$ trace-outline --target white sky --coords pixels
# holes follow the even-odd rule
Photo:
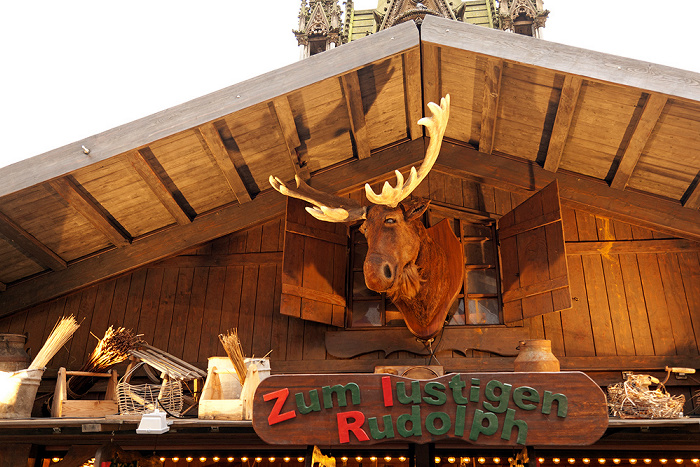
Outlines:
[[[297,25],[300,0],[203,0],[197,1],[167,0],[84,0],[4,1],[0,8],[0,167],[36,155],[201,96],[296,61],[299,54],[292,31]],[[700,50],[690,22],[683,16],[694,14],[655,0],[544,0],[545,7],[551,11],[543,36],[547,40],[700,72]],[[377,0],[355,0],[356,9],[377,7]]]

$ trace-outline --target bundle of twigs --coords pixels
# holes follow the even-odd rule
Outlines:
[[[102,339],[97,338],[98,341],[96,346],[89,356],[87,362],[80,368],[80,372],[103,373],[114,365],[126,360],[130,355],[130,350],[140,343],[139,336],[134,335],[131,330],[120,327],[115,329],[110,325]],[[67,383],[67,389],[69,394],[74,397],[79,397],[83,395],[93,386],[95,379],[90,376],[72,376]]]
[[[678,418],[683,416],[682,412],[685,399],[684,395],[672,396],[667,393],[664,387],[657,379],[647,375],[641,375],[629,374],[626,381],[612,385],[608,387],[608,404],[610,411],[613,416],[625,419],[630,418],[646,418],[650,419],[659,418]],[[655,390],[649,389],[652,383],[659,385]]]
[[[237,334],[237,329],[234,328],[225,334],[221,334],[218,336],[227,354],[233,365],[241,385],[243,385],[246,377],[246,367],[244,362],[245,358],[240,340]]]
[[[29,366],[29,369],[42,369],[46,367],[49,362],[66,342],[70,339],[79,326],[74,316],[70,316],[61,318],[54,327],[46,341],[39,352]]]

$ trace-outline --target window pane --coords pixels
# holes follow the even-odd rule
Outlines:
[[[367,253],[368,247],[366,243],[357,243],[354,245],[353,268],[357,269],[362,267]]]
[[[499,314],[498,299],[468,299],[468,315],[467,320],[468,324],[499,324]]]
[[[405,323],[401,314],[398,310],[394,303],[387,298],[386,301],[386,322],[387,326],[405,326]]]
[[[467,277],[467,293],[476,294],[497,294],[497,284],[496,271],[493,269],[487,269],[483,270],[470,270],[466,271]]]
[[[381,326],[381,305],[379,301],[353,301],[352,327],[360,327]]]
[[[459,298],[453,303],[448,316],[451,314],[452,315],[447,325],[466,325],[464,303],[464,298]]]
[[[369,297],[378,296],[379,294],[367,288],[365,283],[364,276],[362,272],[353,272],[353,297]]]
[[[470,237],[491,237],[492,233],[491,227],[478,224],[472,224],[463,221],[462,224],[463,231],[465,236]]]

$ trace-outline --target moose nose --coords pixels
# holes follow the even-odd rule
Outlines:
[[[387,280],[391,280],[392,278],[392,271],[391,267],[387,264],[384,264],[382,269],[384,276]]]

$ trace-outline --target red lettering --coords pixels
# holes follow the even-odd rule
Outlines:
[[[275,399],[277,399],[268,417],[268,424],[271,425],[285,421],[296,417],[296,412],[292,410],[284,413],[281,413],[282,408],[288,397],[290,392],[288,388],[283,389],[268,393],[263,395],[263,401],[269,401]]]
[[[361,427],[365,421],[365,417],[363,413],[359,411],[349,411],[347,412],[343,412],[337,413],[337,418],[339,437],[340,443],[349,443],[350,439],[349,434],[351,431],[359,441],[369,441],[369,437],[365,431]],[[350,421],[351,418],[354,421]]]
[[[393,397],[391,387],[391,380],[389,376],[383,376],[381,379],[384,403],[385,407],[389,407],[393,406]]]

